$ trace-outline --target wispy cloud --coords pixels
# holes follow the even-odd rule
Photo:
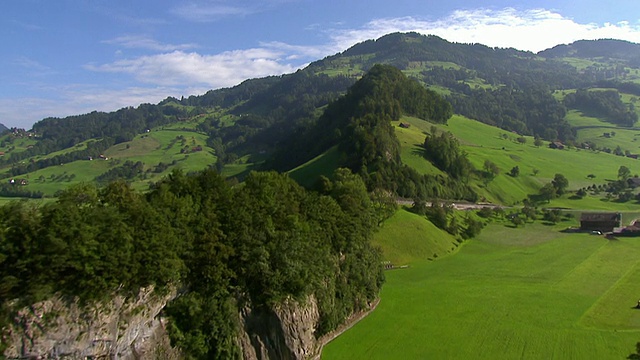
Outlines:
[[[212,3],[190,3],[179,6],[171,10],[171,13],[186,20],[196,22],[209,22],[216,21],[229,16],[245,16],[257,12],[258,8],[253,5],[234,3],[230,5],[223,2],[214,2]]]
[[[12,20],[12,24],[13,23],[23,29],[30,31],[39,31],[45,29],[41,26],[36,24],[23,22],[15,20]]]
[[[198,47],[194,44],[165,44],[161,43],[156,40],[146,36],[140,35],[125,35],[127,36],[122,36],[112,39],[103,41],[103,43],[130,48],[146,49],[149,50],[165,52],[179,50],[184,50]]]
[[[240,17],[263,12],[287,4],[299,1],[299,0],[212,0],[206,1],[201,0],[191,2],[177,6],[169,11],[174,15],[186,20],[196,22],[212,22],[229,17]]]
[[[20,56],[13,61],[14,64],[27,69],[32,70],[39,72],[48,72],[52,69],[50,67],[46,66],[39,62],[25,56]]]
[[[121,60],[109,64],[97,65],[87,65],[86,68],[95,71],[132,74],[140,82],[165,86],[188,85],[194,86],[205,85],[215,88],[235,85],[248,78],[286,73],[294,71],[297,67],[281,62],[282,53],[262,48],[231,51],[213,55],[203,55],[193,52],[189,53],[178,51],[129,59]]]

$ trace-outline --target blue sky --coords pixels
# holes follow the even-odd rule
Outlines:
[[[313,61],[343,50],[358,42],[396,31],[416,31],[426,34],[434,34],[454,42],[479,42],[490,46],[511,47],[536,52],[556,45],[582,39],[617,38],[640,43],[640,1],[630,0],[604,2],[591,0],[576,1],[481,1],[463,0],[429,1],[261,0],[126,1],[118,0],[21,0],[4,3],[0,16],[0,122],[11,127],[30,128],[33,123],[47,116],[61,117],[98,110],[109,111],[146,102],[155,103],[169,96],[201,94],[210,89],[234,86],[245,79],[292,72]]]

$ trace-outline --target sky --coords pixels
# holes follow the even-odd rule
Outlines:
[[[356,43],[398,31],[414,31],[424,34],[434,34],[452,42],[479,43],[494,47],[509,47],[534,52],[582,39],[614,38],[640,43],[640,1],[550,0],[496,0],[490,1],[456,0],[423,1],[407,0],[189,0],[185,1],[147,0],[22,0],[6,2],[0,15],[0,123],[10,127],[30,128],[36,122],[47,117],[61,117],[97,111],[113,111],[123,107],[158,102],[169,96],[177,97],[202,94],[211,89],[234,86],[247,79],[294,72],[312,62],[345,50]]]

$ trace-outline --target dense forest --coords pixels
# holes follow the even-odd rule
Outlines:
[[[337,170],[333,181],[327,180],[321,192],[308,192],[286,176],[271,172],[250,174],[244,183],[232,187],[216,172],[209,170],[190,175],[176,172],[156,185],[154,190],[146,194],[135,192],[124,182],[116,182],[99,189],[91,185],[73,187],[61,194],[57,201],[37,208],[25,202],[14,202],[0,208],[0,300],[2,304],[2,325],[10,320],[11,310],[46,298],[56,293],[85,301],[108,298],[116,291],[135,294],[139,288],[153,284],[160,288],[178,285],[185,289],[165,310],[171,321],[170,335],[174,343],[193,359],[229,358],[239,353],[232,340],[236,333],[237,302],[249,302],[255,308],[272,305],[289,297],[302,300],[313,294],[318,301],[321,317],[317,336],[332,330],[354,311],[365,308],[377,295],[383,280],[379,251],[369,244],[379,216],[362,180],[345,169]]]

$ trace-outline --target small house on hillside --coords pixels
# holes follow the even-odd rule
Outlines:
[[[554,141],[549,144],[549,147],[553,149],[558,149],[562,150],[565,147],[563,143],[559,141]]]
[[[405,123],[401,122],[399,125],[399,127],[404,128],[408,128],[406,129],[410,128],[411,125],[409,123]]]
[[[582,213],[580,219],[580,229],[586,231],[593,231],[612,232],[616,228],[621,227],[621,213]]]
[[[640,187],[640,178],[636,177],[632,177],[632,178],[627,179],[628,186],[633,188]]]

